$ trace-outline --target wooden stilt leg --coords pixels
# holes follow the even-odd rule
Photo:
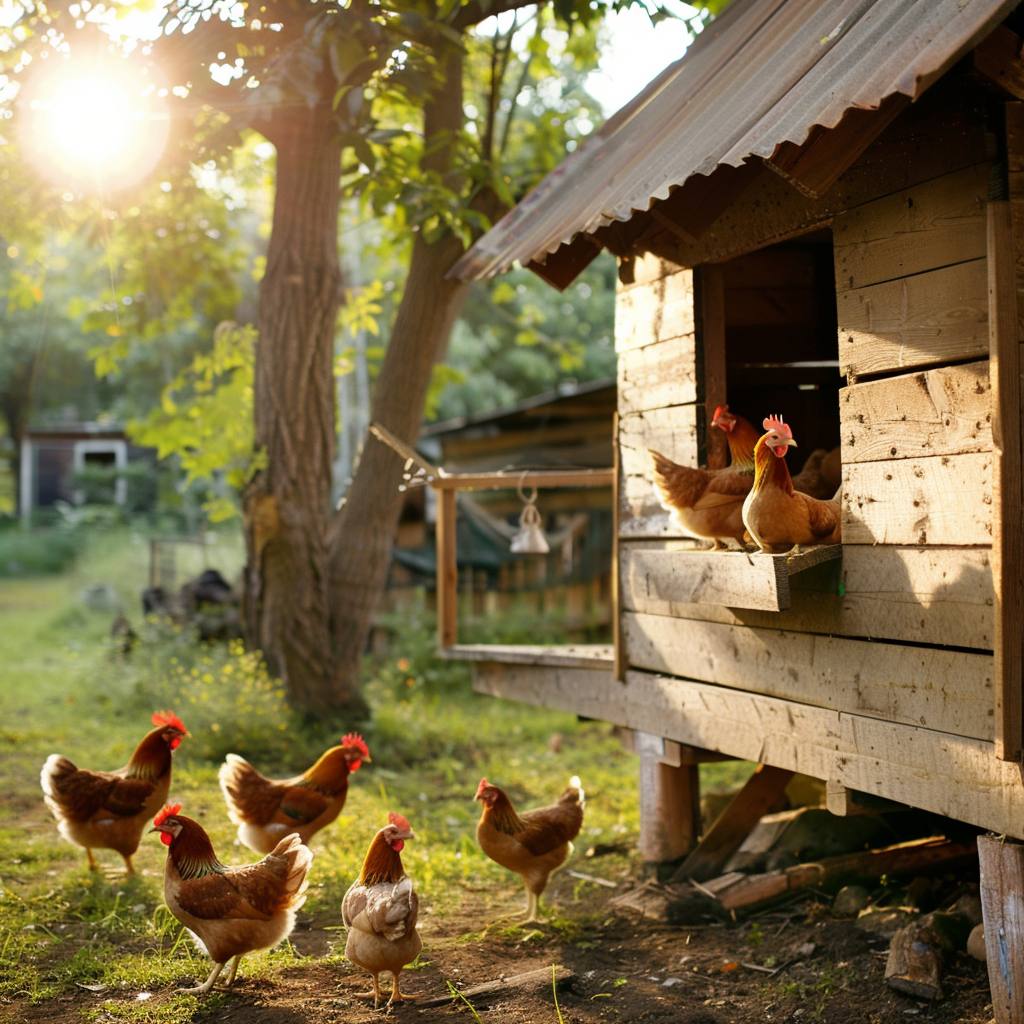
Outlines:
[[[760,764],[751,777],[704,836],[700,844],[680,867],[673,877],[673,881],[689,878],[704,881],[717,875],[760,819],[782,794],[795,772]]]
[[[696,844],[700,831],[699,765],[679,763],[677,744],[668,744],[659,737],[637,732],[635,739],[636,750],[640,757],[640,852],[644,861],[658,863],[675,861],[687,854]]]
[[[980,892],[983,912],[988,971],[996,1024],[1024,1024],[1024,844],[1017,841],[982,835],[978,840],[980,872]]]

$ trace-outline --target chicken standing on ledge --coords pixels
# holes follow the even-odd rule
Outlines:
[[[797,446],[790,428],[778,417],[768,417],[763,422],[766,432],[758,441],[754,451],[755,471],[754,484],[743,505],[743,520],[749,532],[764,553],[783,553],[798,545],[839,543],[841,539],[841,507],[837,496],[828,501],[819,500],[795,490],[784,459],[789,447]]]
[[[727,405],[716,408],[712,426],[723,430],[727,434],[731,463],[727,469],[708,470],[680,465],[656,451],[648,449],[654,465],[654,483],[662,506],[672,514],[672,520],[687,534],[699,539],[712,540],[716,549],[725,548],[724,539],[743,540],[742,504],[753,483],[753,450],[758,438],[757,432],[748,421],[729,412]]]
[[[272,852],[255,864],[228,868],[219,861],[207,833],[197,821],[179,814],[181,804],[165,807],[152,823],[168,850],[164,878],[165,902],[176,919],[188,929],[197,943],[214,960],[214,967],[205,984],[179,991],[205,994],[211,989],[229,959],[234,961],[226,987],[231,987],[242,954],[275,946],[290,934],[294,926],[296,912],[305,901],[306,877],[313,856],[294,833],[281,840]]]
[[[64,838],[86,849],[90,870],[98,869],[92,849],[111,849],[121,854],[129,874],[135,873],[131,859],[137,849],[146,824],[167,800],[171,781],[172,754],[188,731],[180,719],[170,711],[160,711],[151,716],[155,727],[143,738],[125,767],[109,773],[77,768],[68,758],[58,754],[50,755],[42,769],[40,779],[45,801],[56,819],[59,831]]]
[[[483,811],[477,826],[478,843],[485,854],[500,865],[519,874],[527,886],[526,923],[535,921],[540,897],[551,873],[563,865],[572,851],[572,840],[578,835],[582,825],[585,800],[579,777],[573,776],[568,786],[555,804],[517,814],[507,795],[499,788],[481,779],[475,798],[483,803]]]
[[[278,781],[266,778],[240,756],[230,753],[218,773],[231,821],[238,826],[238,838],[256,853],[269,853],[286,834],[297,833],[304,844],[318,831],[336,819],[345,805],[350,774],[358,770],[363,761],[371,762],[367,746],[359,734],[350,734],[343,737],[340,745],[325,752],[310,769],[294,779]]]
[[[400,855],[406,841],[415,838],[406,818],[391,811],[388,825],[377,832],[368,849],[359,878],[347,891],[342,904],[343,921],[348,930],[345,955],[354,964],[369,972],[373,978],[373,991],[356,994],[362,998],[373,996],[376,1009],[381,997],[379,974],[383,971],[392,972],[393,990],[387,1005],[414,997],[400,993],[399,977],[401,970],[416,958],[423,945],[416,930],[419,902],[411,879],[405,874]]]

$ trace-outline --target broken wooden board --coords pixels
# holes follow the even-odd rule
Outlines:
[[[707,603],[728,607],[779,611],[791,608],[791,576],[817,565],[842,558],[842,544],[812,546],[792,553],[770,554],[755,552],[696,550],[633,550],[628,571],[632,580],[655,580],[661,600],[673,603]]]
[[[458,990],[460,995],[473,1000],[477,1007],[487,1005],[502,996],[511,995],[527,990],[550,990],[553,985],[561,990],[567,987],[575,980],[575,973],[559,965],[539,969],[508,977],[500,977],[495,980]],[[459,996],[451,994],[418,1001],[414,1004],[419,1007],[434,1007],[446,1005],[459,1000]]]
[[[972,927],[964,914],[935,912],[927,915],[899,930],[892,939],[885,971],[885,981],[889,987],[920,999],[941,1000],[944,996],[941,981],[946,955],[965,948]]]
[[[726,919],[728,915],[719,902],[710,895],[691,885],[668,885],[650,881],[636,888],[613,897],[607,902],[610,908],[637,913],[648,919],[669,924],[696,924],[704,921]]]
[[[793,776],[794,771],[763,765],[758,766],[745,784],[702,838],[699,844],[672,876],[671,881],[693,880],[702,881],[717,874],[740,846],[760,819],[778,799]]]

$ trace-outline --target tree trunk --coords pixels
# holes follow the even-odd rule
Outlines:
[[[245,620],[249,643],[262,650],[271,672],[282,678],[293,706],[308,712],[323,712],[334,704],[328,592],[328,530],[335,423],[333,363],[336,320],[341,297],[337,234],[341,146],[328,99],[315,108],[295,107],[275,112],[271,121],[257,126],[277,149],[277,183],[266,271],[260,287],[259,338],[255,368],[255,445],[266,449],[267,463],[246,488],[243,513],[247,548]]]
[[[403,459],[375,438],[368,437],[341,513],[333,525],[331,550],[332,612],[336,676],[332,688],[333,699],[344,704],[358,692],[358,672],[378,603],[386,582],[391,551],[404,497],[398,489],[402,479]],[[429,245],[418,235],[414,243],[406,285],[376,385],[370,416],[411,445],[418,439],[432,366],[443,353],[470,286],[444,277],[464,250],[458,239],[449,233]],[[425,168],[450,175],[453,143],[462,125],[462,51],[448,46],[445,64],[445,85],[424,104],[424,130],[427,140],[447,137],[450,141],[423,159]]]

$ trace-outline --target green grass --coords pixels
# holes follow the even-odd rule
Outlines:
[[[218,1004],[214,995],[198,1017],[196,997],[173,994],[174,986],[189,978],[204,979],[210,966],[163,905],[162,876],[165,851],[155,836],[146,837],[135,859],[140,876],[110,880],[87,871],[83,850],[61,841],[39,794],[38,775],[42,760],[56,750],[85,767],[109,769],[125,763],[157,707],[173,707],[193,732],[176,754],[171,798],[205,825],[223,861],[237,864],[253,859],[236,842],[215,778],[223,753],[236,749],[272,775],[306,768],[346,723],[331,723],[331,730],[305,728],[289,713],[278,685],[267,676],[258,658],[234,646],[199,647],[184,632],[138,621],[138,596],[147,579],[148,549],[143,538],[124,532],[93,539],[73,569],[59,576],[4,581],[0,595],[0,663],[5,666],[0,695],[0,771],[5,781],[0,811],[0,998],[37,1002],[88,991],[105,997],[82,1008],[83,1019],[174,1023],[202,1018]],[[638,826],[635,756],[625,753],[607,725],[474,695],[468,687],[468,666],[434,660],[429,622],[400,633],[387,657],[366,666],[365,689],[374,717],[362,728],[374,759],[352,778],[347,805],[339,821],[317,837],[307,908],[317,928],[339,929],[341,897],[359,870],[368,843],[393,809],[407,815],[417,834],[402,856],[433,921],[443,924],[472,900],[496,914],[519,908],[523,898],[520,881],[485,857],[475,843],[476,787],[482,774],[503,786],[520,807],[555,798],[573,774],[581,775],[589,802],[577,853],[596,843],[635,845]],[[113,613],[90,611],[80,599],[82,588],[97,581],[113,584],[144,641],[129,659],[113,652],[107,639]],[[580,882],[569,901],[547,915],[545,929],[557,938],[583,944],[599,923],[577,905],[591,889]],[[244,958],[242,977],[270,976],[298,959],[286,943],[277,950]],[[209,565],[234,567],[240,554],[236,538],[206,552]],[[636,867],[632,853],[604,857],[599,873],[620,878]],[[529,930],[488,926],[487,941],[514,944],[532,941]],[[706,783],[719,787],[732,766],[711,765]],[[120,868],[120,857],[105,851],[98,855],[111,868]],[[563,737],[558,754],[551,751],[553,733]],[[340,959],[337,948],[324,962]]]

